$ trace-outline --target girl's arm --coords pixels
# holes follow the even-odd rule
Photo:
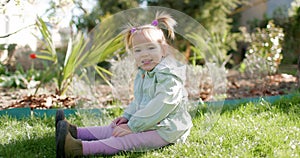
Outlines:
[[[123,118],[124,117],[129,120],[131,118],[132,114],[134,114],[136,112],[137,106],[138,106],[136,102],[137,102],[137,98],[139,98],[138,94],[135,91],[134,95],[134,99],[127,107],[123,114]],[[136,76],[134,83],[134,91],[140,87],[138,86],[141,86],[143,81],[142,76],[143,72],[141,71],[139,71]]]
[[[131,120],[130,119],[134,113],[136,113],[137,106],[136,102],[135,98],[127,107],[124,111],[123,115],[121,116],[127,119],[127,120]]]

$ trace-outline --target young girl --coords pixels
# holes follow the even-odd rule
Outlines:
[[[191,118],[186,108],[187,94],[184,87],[185,81],[185,71],[186,67],[175,60],[172,56],[171,48],[168,44],[163,32],[159,25],[160,24],[164,25],[168,31],[168,38],[174,39],[174,33],[173,28],[177,22],[167,14],[157,14],[155,21],[149,24],[124,30],[126,47],[129,52],[133,53],[138,70],[134,83],[134,100],[130,103],[122,116],[113,120],[111,124],[106,126],[88,127],[77,127],[68,123],[65,119],[64,114],[62,110],[58,110],[56,116],[56,135],[57,157],[72,157],[82,155],[110,155],[115,154],[121,151],[137,151],[155,149],[177,142],[184,142],[189,134],[192,126]]]

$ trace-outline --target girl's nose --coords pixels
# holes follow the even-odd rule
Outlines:
[[[144,50],[140,52],[140,55],[142,56],[146,56],[150,53],[148,51]]]

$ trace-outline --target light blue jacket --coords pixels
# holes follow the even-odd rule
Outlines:
[[[170,57],[166,57],[150,72],[139,69],[134,83],[134,99],[128,106],[124,112],[123,116],[129,120],[128,125],[133,132],[140,132],[150,130],[157,130],[158,134],[166,141],[171,143],[180,142],[184,142],[189,134],[192,126],[191,116],[189,114],[186,107],[187,97],[186,91],[184,87],[186,75],[186,66],[181,64]]]

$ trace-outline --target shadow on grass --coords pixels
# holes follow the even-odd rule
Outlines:
[[[299,117],[300,113],[300,93],[299,93],[293,97],[289,99],[283,99],[276,102],[275,102],[273,106],[274,106],[279,110],[287,114],[292,114],[290,113],[297,114]]]
[[[46,137],[38,138],[34,138],[23,140],[16,141],[9,144],[4,144],[6,145],[1,144],[0,149],[0,157],[5,157],[3,158],[16,157],[24,158],[33,157],[45,157],[50,158],[55,157],[55,138],[54,133],[48,133]]]
[[[46,117],[26,119],[17,120],[16,118],[10,118],[7,116],[2,118],[2,122],[0,120],[0,127],[3,126],[12,126],[9,129],[18,131],[18,136],[14,136],[13,140],[7,141],[11,143],[6,144],[2,143],[0,145],[0,158],[12,158],[16,157],[21,158],[35,157],[39,158],[41,157],[52,158],[56,157],[55,134],[54,130],[51,129],[54,128],[54,117]],[[85,156],[88,157],[130,157],[137,158],[143,155],[147,154],[147,152],[121,152],[117,154],[109,156],[104,156],[100,155],[96,156]],[[28,124],[28,126],[35,128],[36,126],[38,131],[32,132],[32,130],[26,130],[27,126],[26,125],[22,126],[24,124]],[[3,139],[11,139],[13,138],[9,138],[9,133],[14,134],[13,131],[6,131],[8,137]],[[51,130],[48,131],[43,129],[43,127],[49,127]],[[74,115],[72,118],[80,119]],[[6,125],[2,124],[4,122],[9,122]],[[159,149],[155,151],[162,150]]]
[[[245,101],[238,102],[235,104],[232,103],[224,105],[223,106],[219,112],[220,116],[221,115],[225,113],[233,113],[236,111],[243,111],[247,110],[247,112],[259,113],[265,111],[269,111],[271,110],[275,112],[278,111],[282,112],[289,115],[290,114],[295,114],[291,116],[293,116],[300,115],[300,93],[298,92],[296,93],[290,97],[282,98],[271,103],[263,99],[258,100],[250,101],[245,100]],[[209,111],[207,106],[206,104],[202,106],[198,106],[197,112],[195,112],[194,119],[202,116]],[[218,114],[218,111],[215,111],[216,114]],[[211,112],[214,109],[210,109]]]
[[[252,108],[252,112],[260,112],[267,111],[271,110],[275,112],[278,111],[282,112],[289,115],[291,114],[295,114],[291,116],[293,116],[300,115],[300,94],[298,93],[294,93],[296,94],[289,98],[283,98],[276,101],[272,103],[268,103],[268,102],[262,100],[257,102],[251,103],[244,103],[233,105],[227,105],[223,107],[221,114],[227,112],[231,112],[239,110],[241,110],[241,108],[248,109],[245,107],[251,108]]]
[[[171,146],[175,144],[170,144],[168,145],[167,145],[158,149],[155,149],[143,152],[136,152],[126,151],[128,152],[124,151],[119,153],[115,155],[108,156],[104,156],[105,158],[118,157],[118,156],[123,157],[138,158],[143,157],[141,156],[146,155],[152,152],[161,152]]]
[[[55,158],[56,156],[55,137],[51,135],[54,135],[52,134],[48,134],[50,135],[42,138],[34,138],[26,140],[22,140],[18,141],[8,144],[3,145],[2,143],[0,146],[0,158],[12,158],[16,157],[21,158],[34,158],[34,157],[38,158],[42,157],[51,158]],[[96,156],[84,156],[88,158],[91,157],[107,157],[107,158],[116,156],[136,158],[141,157],[145,153],[147,152],[121,152],[117,154],[110,156],[100,156],[102,155]]]
[[[55,158],[56,156],[55,138],[54,133],[49,133],[48,136],[40,138],[35,138],[24,140],[16,141],[12,143],[3,145],[2,143],[0,146],[0,158],[11,158],[15,157],[22,158],[28,158],[28,157],[32,158],[36,157],[37,158],[43,157],[50,158]],[[124,157],[137,158],[142,156],[143,155],[148,152],[121,152],[117,154],[109,156],[100,155],[96,156],[83,156],[87,158],[94,157],[103,157],[108,158],[117,156]]]

